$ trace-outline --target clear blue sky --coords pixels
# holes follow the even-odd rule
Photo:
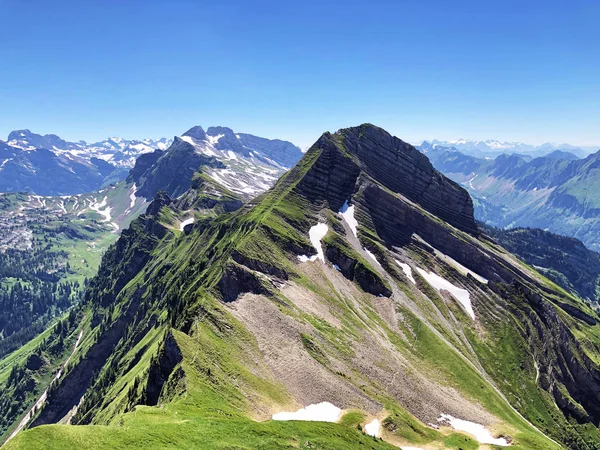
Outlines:
[[[113,134],[129,138],[179,135],[194,124],[230,126],[237,131],[287,139],[306,147],[324,131],[367,122],[378,124],[405,140],[467,138],[491,138],[538,143],[554,141],[583,145],[600,143],[600,1],[479,0],[349,1],[180,1],[88,0],[84,1],[0,0],[0,139],[19,127],[42,133],[55,133],[69,140],[98,140]]]

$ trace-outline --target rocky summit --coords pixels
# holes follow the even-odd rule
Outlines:
[[[220,182],[219,167],[202,168],[174,199],[163,190],[105,254],[97,276],[90,280],[84,299],[71,315],[80,326],[62,331],[74,348],[72,356],[23,427],[8,442],[5,448],[333,448],[338,449],[449,448],[595,449],[600,441],[600,318],[583,300],[563,290],[504,249],[476,226],[471,199],[464,189],[435,170],[424,154],[376,126],[368,124],[323,134],[305,155],[267,191],[247,201]],[[216,156],[222,139],[232,139],[224,130],[194,128],[174,142],[177,152]],[[167,153],[149,157],[140,173],[151,182],[151,171]],[[17,370],[10,378],[11,392],[28,372]],[[187,176],[165,161],[168,179]],[[183,210],[192,220],[179,221]]]
[[[309,151],[319,152],[320,156],[303,181],[304,191],[308,198],[326,200],[329,206],[336,210],[357,191],[372,186],[365,195],[384,196],[386,191],[401,194],[409,200],[418,203],[433,214],[464,231],[476,234],[477,228],[473,218],[473,207],[471,199],[466,191],[434,169],[427,157],[412,146],[391,135],[381,128],[367,124],[358,127],[341,130],[334,134],[325,133]]]

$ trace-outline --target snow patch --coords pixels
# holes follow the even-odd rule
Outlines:
[[[465,276],[469,274],[483,284],[488,284],[489,280],[483,277],[464,266],[449,256],[443,253],[436,249],[434,249],[437,256],[443,259]]]
[[[322,248],[321,239],[327,234],[328,230],[327,224],[323,223],[319,223],[309,229],[309,237],[311,242],[313,246],[317,252],[317,254],[309,257],[306,255],[299,255],[298,258],[301,262],[315,261],[315,260],[319,259],[324,262],[324,253]]]
[[[381,265],[376,258],[374,254],[367,249],[368,248],[363,247],[363,249],[367,254],[377,265],[381,266]]]
[[[448,291],[458,300],[469,315],[474,321],[475,315],[471,303],[469,291],[458,287],[454,285],[447,280],[432,272],[428,272],[418,267],[417,270],[421,276],[438,291],[444,290]]]
[[[203,141],[202,142],[198,142],[193,138],[189,136],[181,136],[182,140],[194,146],[197,152],[211,156],[217,157],[218,155],[207,145],[211,145]]]
[[[454,429],[468,433],[474,436],[479,443],[484,444],[488,444],[500,446],[510,446],[510,443],[504,438],[494,438],[488,430],[483,425],[456,418],[448,414],[441,414],[437,420],[439,422],[447,424]]]
[[[339,212],[347,223],[355,237],[357,237],[357,229],[358,223],[354,216],[355,205],[350,206],[347,199],[343,205]]]
[[[364,429],[366,434],[375,437],[379,437],[380,433],[380,422],[378,419],[374,419],[374,420],[367,424],[366,424]]]
[[[180,223],[180,231],[184,231],[185,225],[186,227],[189,223],[190,224],[194,223],[194,217],[191,217],[185,220]]]
[[[416,284],[416,281],[413,276],[411,267],[407,264],[399,261],[395,259],[395,261],[402,269],[407,278],[414,284]]]
[[[135,205],[136,200],[136,196],[135,195],[137,191],[137,187],[135,183],[134,184],[132,188],[132,192],[130,194],[129,199],[130,197],[130,202],[129,209],[131,210]]]
[[[229,150],[228,149],[227,153],[230,159],[238,160],[236,159],[238,159],[236,154],[233,151]]]
[[[95,202],[88,207],[92,210],[103,216],[103,222],[111,222],[111,206],[107,206],[107,196],[105,196],[101,203]],[[109,223],[116,231],[119,229],[118,225],[114,222]]]
[[[468,181],[469,185],[471,189],[475,190],[475,188],[472,183],[477,177],[479,175],[476,175]]]
[[[196,145],[193,138],[189,136],[181,136],[180,138],[184,141],[190,144],[195,145]]]
[[[309,231],[309,237],[311,242],[313,246],[317,251],[317,258],[324,262],[325,261],[324,257],[324,253],[322,248],[321,239],[328,233],[328,228],[327,224],[323,223],[319,223],[312,227]]]
[[[281,412],[273,415],[271,420],[284,421],[294,420],[303,421],[338,422],[342,410],[329,402],[321,402],[321,403],[309,405],[294,412]]]
[[[312,255],[314,256],[309,257],[306,255],[298,255],[298,259],[302,262],[314,261],[317,259],[317,255]]]

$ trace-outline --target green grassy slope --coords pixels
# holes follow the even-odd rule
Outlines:
[[[595,410],[578,389],[585,370],[597,374],[599,325],[594,312],[485,238],[461,232],[375,180],[349,172],[340,176],[338,164],[320,177],[348,186],[359,224],[357,237],[312,183],[305,182],[316,171],[327,170],[324,158],[352,161],[356,156],[336,135],[333,149],[317,145],[269,191],[237,212],[199,216],[191,230],[182,233],[171,224],[178,212],[165,204],[156,214],[141,217],[106,255],[98,277],[91,282],[86,304],[94,326],[78,357],[57,388],[53,402],[57,410],[79,400],[72,385],[89,387],[73,421],[83,426],[43,425],[19,434],[6,448],[140,448],[390,448],[390,444],[428,448],[479,448],[474,438],[447,428],[430,426],[442,412],[485,424],[495,436],[509,436],[515,449],[560,449],[550,437],[573,449],[594,449],[600,439],[593,425]],[[339,424],[270,421],[271,414],[327,399],[350,413]],[[470,293],[477,319],[472,320],[454,297],[429,285],[416,268],[431,270]],[[329,226],[322,243],[326,261],[299,263],[298,256],[315,254],[307,233],[318,221]],[[360,430],[374,417],[381,419],[383,442],[363,434]],[[457,269],[442,252],[491,280],[485,284]],[[52,423],[56,415],[51,408],[40,411],[36,424]],[[402,260],[414,269],[415,284],[408,279],[395,261]],[[555,359],[569,354],[572,370]]]

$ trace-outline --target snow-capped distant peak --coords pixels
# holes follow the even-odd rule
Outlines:
[[[141,154],[157,149],[166,150],[172,141],[165,138],[157,140],[150,139],[138,140],[130,140],[120,137],[114,136],[102,141],[88,144],[86,141],[68,142],[53,134],[40,135],[24,129],[11,132],[6,143],[13,147],[28,151],[33,151],[39,149],[47,149],[58,155],[63,155],[68,158],[77,157],[84,161],[94,158],[106,161],[118,167],[128,168],[133,166],[137,157]]]
[[[474,142],[461,138],[456,139],[447,141],[448,144],[457,145],[466,144],[472,142]]]

